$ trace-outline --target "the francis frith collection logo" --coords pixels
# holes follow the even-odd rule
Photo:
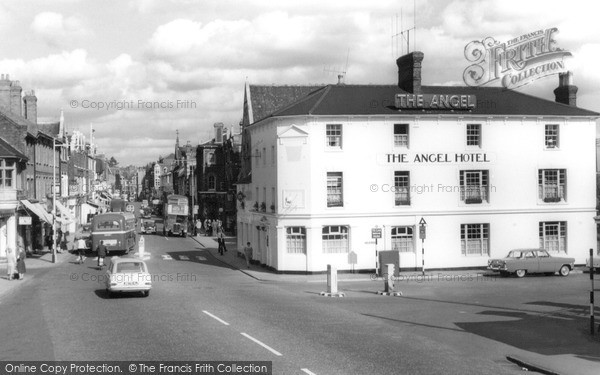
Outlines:
[[[490,36],[480,41],[472,41],[465,48],[464,54],[467,60],[473,64],[466,68],[463,74],[464,82],[470,86],[481,86],[499,81],[504,88],[511,89],[525,85],[537,79],[566,71],[564,60],[565,57],[571,56],[571,53],[557,47],[553,36],[558,32],[558,28],[551,28],[544,30],[538,30],[501,43]]]

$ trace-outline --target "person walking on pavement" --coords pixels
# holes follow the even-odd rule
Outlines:
[[[85,254],[86,245],[85,240],[81,237],[80,236],[77,240],[76,245],[78,253],[78,262],[79,264],[83,264],[85,258],[84,254]]]
[[[100,242],[97,248],[98,258],[98,267],[100,268],[104,267],[104,259],[106,255],[107,249],[102,240]]]
[[[197,219],[195,224],[196,232],[195,231],[195,236],[199,236],[201,231],[202,225],[202,221],[199,219]]]
[[[9,281],[12,280],[15,272],[17,259],[16,256],[15,252],[12,247],[8,247],[7,252],[7,278]]]
[[[250,263],[252,259],[253,248],[251,247],[251,243],[249,242],[248,241],[246,247],[243,249],[246,261],[247,267],[248,268],[250,268]]]
[[[16,268],[18,275],[18,280],[22,280],[24,277],[25,272],[26,274],[26,268],[25,263],[26,253],[23,247],[19,247],[17,257],[16,264]]]

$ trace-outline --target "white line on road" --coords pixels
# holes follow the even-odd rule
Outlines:
[[[197,256],[196,258],[200,261],[204,261],[208,260],[206,258],[201,256]]]
[[[278,356],[282,356],[282,354],[270,347],[256,339],[251,336],[247,334],[242,332],[241,335],[242,335],[258,344]]]
[[[204,313],[209,316],[225,325],[229,326],[229,323],[228,323],[223,320],[212,314],[207,311],[203,310],[203,314]]]
[[[178,259],[183,260],[189,260],[189,257],[187,256],[182,255],[178,257],[180,258]]]
[[[312,372],[305,368],[300,369],[307,374],[312,375],[316,375],[316,374]]]

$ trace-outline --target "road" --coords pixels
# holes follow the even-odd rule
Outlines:
[[[562,327],[568,320],[546,319],[549,312],[567,308],[544,304],[545,298],[533,299],[523,282],[578,285],[583,276],[515,279],[411,282],[399,285],[405,294],[402,298],[376,296],[373,291],[377,284],[363,281],[347,282],[341,286],[349,297],[340,299],[322,297],[317,294],[326,286],[317,283],[259,281],[222,263],[191,238],[167,238],[156,235],[145,235],[146,251],[152,256],[147,262],[154,278],[153,288],[149,297],[126,295],[108,298],[102,282],[103,272],[96,270],[94,258],[89,257],[83,265],[68,262],[30,275],[30,280],[16,292],[5,295],[0,303],[0,313],[5,323],[0,328],[0,357],[4,360],[166,360],[272,361],[275,374],[517,374],[521,370],[506,360],[506,355],[524,350],[550,351],[555,342],[543,344],[540,335],[524,340],[519,329],[527,330],[537,321],[544,325]],[[499,297],[513,296],[520,296],[508,303],[497,302]],[[536,300],[541,304],[523,307],[527,303]]]

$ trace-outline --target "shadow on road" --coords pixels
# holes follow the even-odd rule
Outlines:
[[[529,351],[544,355],[554,355],[569,354],[591,361],[600,362],[600,340],[591,336],[589,318],[585,317],[586,306],[553,303],[553,302],[540,301],[527,303],[530,305],[549,306],[562,308],[560,310],[541,313],[530,313],[522,311],[488,310],[480,312],[481,315],[490,315],[516,318],[515,320],[507,321],[468,323],[470,322],[454,323],[459,327],[468,332]]]

